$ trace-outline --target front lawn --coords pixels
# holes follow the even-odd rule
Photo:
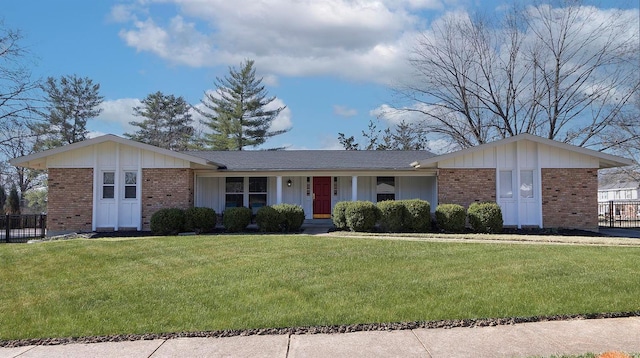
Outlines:
[[[32,244],[0,244],[0,339],[7,339],[149,333],[409,321],[639,311],[640,307],[640,247],[617,247],[419,242],[297,235],[221,235],[213,236],[157,237],[152,238],[75,240]]]

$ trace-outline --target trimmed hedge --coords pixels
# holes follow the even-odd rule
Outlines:
[[[398,232],[407,231],[408,227],[408,218],[409,214],[404,202],[402,201],[387,200],[376,203],[379,211],[380,215],[379,223],[382,230],[388,232]]]
[[[273,207],[269,206],[263,206],[257,210],[255,221],[258,227],[259,231],[264,232],[277,232],[281,231],[281,227],[283,222],[283,218],[281,213]]]
[[[287,232],[295,232],[299,231],[305,219],[305,215],[304,211],[302,207],[298,205],[290,204],[282,203],[284,204],[276,204],[271,207],[280,213],[280,217],[281,221],[280,223],[282,231]]]
[[[217,219],[216,211],[211,208],[203,207],[194,207],[186,210],[185,213],[185,230],[190,231],[196,232],[197,234],[204,233],[209,233],[214,231],[216,225]]]
[[[348,229],[346,218],[346,210],[351,202],[347,201],[340,201],[342,202],[337,202],[334,206],[332,215],[333,223],[338,230],[344,230]]]
[[[348,228],[352,231],[357,231],[364,232],[373,230],[380,216],[379,210],[373,202],[365,201],[353,201],[355,202],[350,202],[345,211],[346,223]]]
[[[465,228],[466,216],[466,212],[463,206],[456,204],[441,204],[436,207],[435,213],[437,226],[447,232],[463,232]]]
[[[407,211],[406,230],[413,232],[427,232],[431,230],[431,211],[430,202],[420,199],[402,200]]]
[[[482,233],[498,233],[502,232],[503,226],[503,218],[500,206],[494,202],[485,202],[483,203],[472,203],[467,210],[467,215],[471,226],[474,231]]]
[[[183,231],[185,222],[185,213],[183,210],[176,208],[165,208],[157,211],[153,214],[150,220],[150,228],[153,233],[157,235],[175,235]]]
[[[239,232],[245,230],[251,221],[252,212],[250,208],[244,207],[232,207],[234,208],[229,208],[224,211],[223,220],[223,224],[227,232]]]

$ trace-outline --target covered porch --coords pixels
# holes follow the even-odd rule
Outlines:
[[[358,172],[348,171],[338,172],[334,171],[262,172],[226,172],[201,170],[195,173],[194,206],[212,208],[218,213],[223,213],[226,208],[243,206],[251,209],[255,214],[260,207],[283,203],[299,205],[304,209],[307,220],[329,219],[334,205],[338,202],[363,200],[375,202],[386,200],[417,199],[426,200],[433,204],[437,203],[437,188],[436,171],[423,170],[393,171],[362,171]]]

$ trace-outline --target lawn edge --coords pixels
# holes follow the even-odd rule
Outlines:
[[[509,325],[537,322],[600,319],[615,318],[640,317],[640,311],[632,311],[630,312],[594,313],[522,317],[487,318],[448,320],[378,323],[352,324],[343,325],[313,326],[250,329],[178,332],[109,335],[101,336],[65,337],[55,338],[36,338],[12,340],[0,340],[0,348],[11,348],[38,345],[55,345],[79,343],[83,344],[107,342],[117,342],[161,339],[165,340],[179,338],[219,338],[258,335],[281,335],[290,334],[294,335],[346,333],[368,331],[387,331],[421,329],[445,329],[465,327],[470,328]]]

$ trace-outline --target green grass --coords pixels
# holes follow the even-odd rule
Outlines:
[[[640,248],[547,245],[450,243],[399,241],[333,237],[252,235],[223,235],[110,240],[74,240],[33,244],[0,244],[0,339],[10,339],[255,328],[452,319],[632,311],[640,310],[640,276],[638,272]]]

